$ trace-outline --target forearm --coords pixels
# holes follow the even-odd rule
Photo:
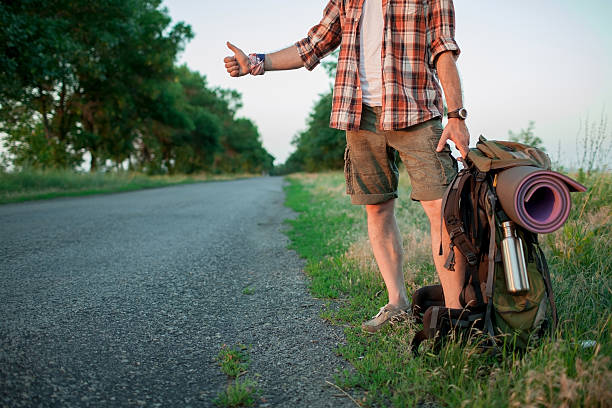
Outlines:
[[[300,68],[304,66],[304,63],[299,54],[296,46],[293,45],[282,50],[265,55],[265,71],[286,70],[290,70]]]
[[[443,52],[438,58],[436,65],[438,76],[444,92],[447,106],[449,112],[457,109],[463,107],[461,84],[453,52]]]
[[[443,88],[449,113],[463,107],[461,85],[453,51],[448,51],[441,53],[436,61],[436,66],[439,78]],[[449,119],[438,144],[437,151],[439,152],[443,150],[447,140],[451,140],[460,152],[463,158],[467,157],[469,150],[470,135],[466,125],[465,120],[456,117]]]

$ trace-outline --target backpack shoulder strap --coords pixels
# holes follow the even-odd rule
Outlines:
[[[485,316],[485,327],[487,332],[491,338],[494,338],[495,334],[492,322],[494,283],[495,266],[496,238],[495,218],[496,196],[492,191],[489,191],[487,195],[487,203],[486,207],[490,230],[488,260],[488,267],[486,288],[487,306]]]
[[[450,184],[445,191],[443,196],[441,205],[440,228],[440,240],[439,255],[442,256],[443,254],[442,235],[444,222],[445,209],[447,205],[449,195],[452,189],[457,187],[456,186],[459,182],[459,178],[463,176],[463,170],[461,170],[454,178]]]
[[[459,204],[463,190],[467,183],[470,182],[473,176],[469,170],[463,168],[446,192],[442,207],[442,213],[451,241],[451,247],[456,246],[465,257],[469,265],[476,265],[478,261],[477,251],[466,233],[465,226],[461,216]],[[449,259],[447,263],[450,267],[455,262],[450,262],[454,256],[454,251],[450,250]]]
[[[481,208],[486,208],[487,204],[487,198],[490,191],[490,186],[488,182],[487,174],[474,169],[473,176],[472,187],[470,190],[471,207],[472,218],[471,225],[464,227],[470,229],[470,241],[474,247],[478,252],[478,261],[475,265],[470,264],[466,265],[464,283],[459,299],[462,306],[466,307],[468,303],[465,298],[467,288],[471,286],[474,292],[476,299],[476,305],[480,306],[485,304],[483,295],[480,284],[480,264],[482,261],[482,253],[483,239],[487,234],[486,226],[488,220],[481,216]]]

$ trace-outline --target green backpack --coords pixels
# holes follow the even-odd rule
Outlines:
[[[537,235],[517,225],[516,234],[522,241],[530,287],[528,292],[518,295],[510,293],[506,288],[506,279],[500,252],[501,223],[509,220],[498,203],[495,190],[496,174],[500,170],[515,166],[536,166],[550,169],[550,161],[544,152],[519,143],[486,141],[482,136],[476,148],[471,150],[466,160],[467,166],[460,171],[445,193],[442,206],[443,219],[451,238],[449,255],[445,267],[453,272],[455,263],[455,246],[466,261],[465,283],[459,299],[463,309],[452,309],[444,307],[444,295],[440,285],[427,286],[417,290],[412,296],[412,312],[417,322],[423,324],[423,329],[416,334],[411,346],[415,354],[422,341],[429,338],[436,338],[435,347],[439,347],[442,340],[452,334],[469,336],[475,333],[486,333],[492,345],[508,344],[514,348],[525,349],[530,342],[540,338],[549,324],[546,312],[550,310],[553,328],[557,326],[558,318],[548,266],[543,252],[538,243]]]

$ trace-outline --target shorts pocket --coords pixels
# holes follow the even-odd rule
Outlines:
[[[352,182],[352,170],[350,158],[350,151],[348,145],[345,149],[344,158],[344,171],[346,187],[346,194],[354,194],[354,188]]]

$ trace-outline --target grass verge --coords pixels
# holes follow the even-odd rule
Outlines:
[[[107,173],[79,173],[69,170],[50,170],[46,171],[32,170],[24,170],[20,172],[10,173],[0,172],[0,204],[70,196],[79,196],[136,190],[160,187],[171,185],[244,178],[254,176],[245,174],[227,175],[213,175],[209,174],[149,176],[141,173],[129,172]]]
[[[336,379],[342,387],[358,389],[364,393],[360,403],[364,406],[417,406],[422,405],[452,407],[606,407],[612,400],[611,326],[612,322],[612,176],[608,173],[600,173],[579,180],[589,186],[589,194],[573,194],[574,206],[570,219],[562,229],[542,239],[553,274],[553,282],[562,323],[557,339],[546,341],[522,356],[506,352],[500,360],[477,353],[475,347],[463,347],[456,343],[447,344],[437,355],[428,350],[414,358],[408,346],[417,328],[408,323],[384,328],[373,336],[361,333],[360,324],[386,303],[386,292],[369,246],[363,207],[351,205],[344,193],[344,179],[342,173],[332,172],[318,175],[304,174],[288,177],[287,205],[300,213],[297,219],[288,221],[294,227],[288,232],[293,247],[307,260],[306,273],[311,277],[310,290],[315,297],[329,299],[322,316],[331,322],[345,327],[346,343],[338,351],[355,366],[355,372]],[[409,293],[423,285],[438,282],[432,262],[427,219],[419,204],[409,200],[410,187],[405,176],[401,183],[396,213],[403,238],[405,263],[404,271]],[[595,347],[581,347],[584,340],[595,340]]]

